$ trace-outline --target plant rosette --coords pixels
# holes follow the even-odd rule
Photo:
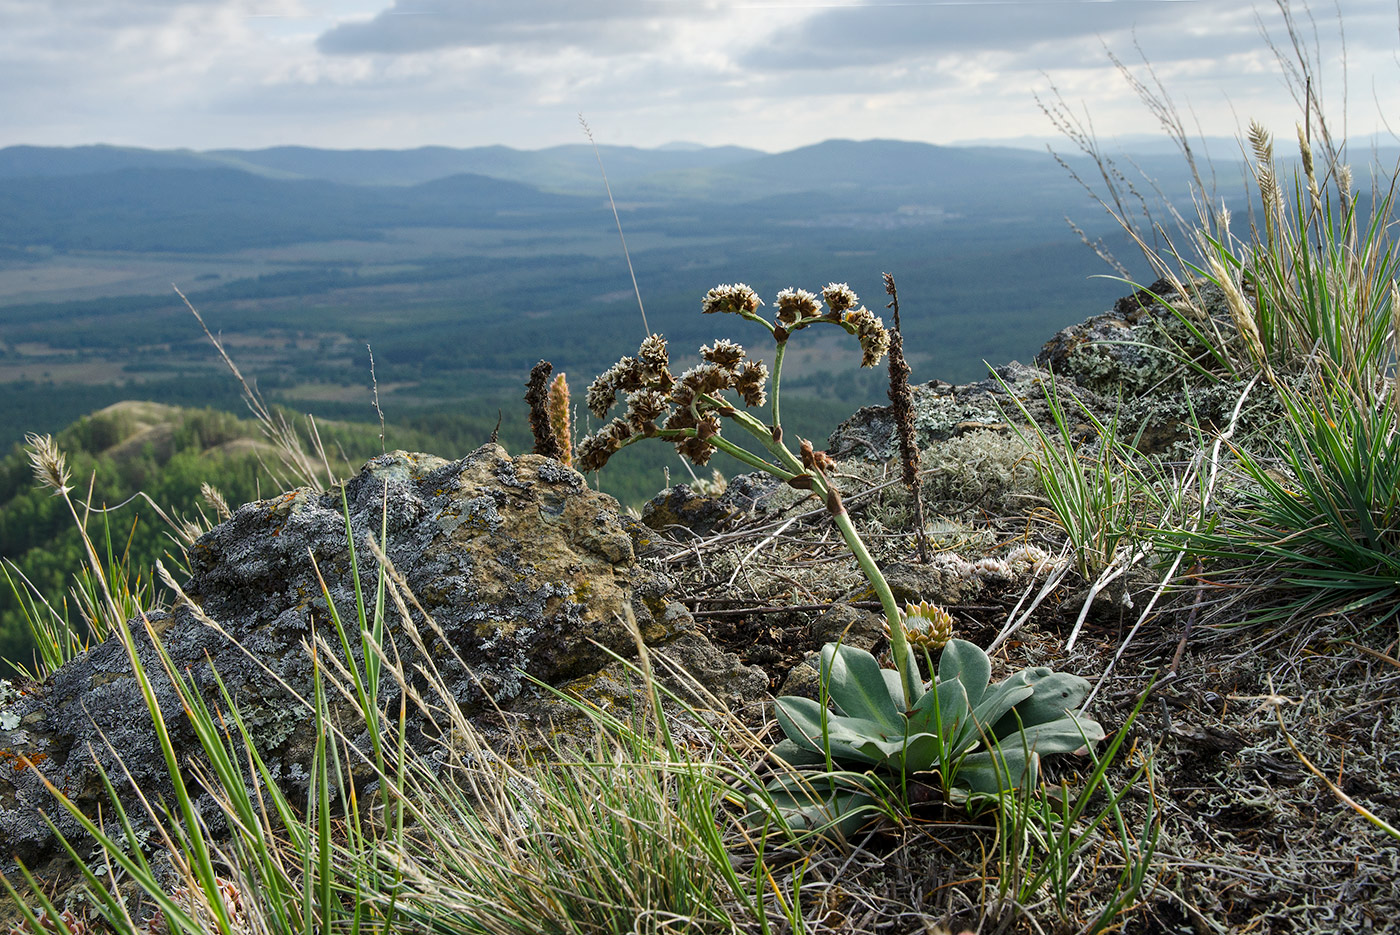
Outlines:
[[[821,652],[822,701],[790,696],[776,699],[776,718],[786,738],[773,747],[772,754],[795,769],[770,783],[766,792],[788,827],[809,829],[835,826],[845,834],[860,828],[879,807],[879,800],[890,787],[879,774],[892,774],[900,784],[921,774],[931,775],[947,802],[971,806],[978,799],[993,799],[1010,790],[1038,783],[1040,756],[1074,752],[1104,739],[1105,733],[1099,722],[1076,713],[1090,687],[1084,678],[1043,667],[1026,668],[993,685],[990,659],[978,646],[960,639],[950,639],[940,655],[935,682],[908,707],[897,671],[881,668],[871,653],[842,644],[828,643]]]

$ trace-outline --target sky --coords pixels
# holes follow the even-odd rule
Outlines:
[[[582,113],[600,143],[649,147],[680,141],[781,151],[832,138],[1023,142],[1056,135],[1040,104],[1060,100],[1102,137],[1158,132],[1158,123],[1108,58],[1114,54],[1143,81],[1159,81],[1194,131],[1233,137],[1253,117],[1288,139],[1299,115],[1260,25],[1281,44],[1289,41],[1276,0],[383,0],[0,0],[0,146],[104,143],[159,148],[251,148],[287,144],[343,149],[502,144],[527,149],[585,141],[578,119]],[[1400,133],[1399,0],[1318,0],[1310,11],[1297,1],[1290,7],[1317,65],[1324,102],[1335,120],[1345,107],[1352,136],[1384,131],[1383,114]]]

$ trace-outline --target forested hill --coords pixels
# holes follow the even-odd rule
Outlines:
[[[122,401],[79,419],[54,437],[72,472],[73,495],[81,511],[90,487],[93,507],[123,505],[109,513],[88,516],[87,531],[102,552],[109,536],[114,555],[147,582],[157,557],[173,570],[181,563],[172,529],[138,492],[144,493],[172,518],[218,521],[217,511],[201,493],[204,484],[216,489],[231,508],[282,492],[290,482],[278,473],[279,459],[256,423],[220,410],[185,408],[150,402]],[[36,484],[27,449],[17,443],[0,462],[0,557],[12,581],[26,576],[37,592],[60,610],[86,560],[76,525],[63,500]],[[450,458],[463,457],[496,434],[511,453],[530,452],[533,443],[520,418],[503,419],[495,408],[467,412],[423,414],[383,428],[371,424],[318,420],[316,424],[339,477],[350,476],[367,459],[388,448],[422,451]],[[684,480],[683,468],[665,445],[630,448],[587,482],[619,498],[625,504],[638,505],[664,487],[670,470]],[[5,578],[0,575],[0,678],[9,674],[3,660],[30,661],[32,646],[21,608]],[[835,426],[844,407],[794,397],[788,421],[818,438]],[[738,462],[718,463],[713,466],[733,472]],[[304,422],[285,412],[289,423],[304,428]]]
[[[87,531],[102,552],[109,538],[115,557],[129,556],[129,566],[146,580],[157,557],[173,568],[181,563],[171,528],[137,492],[144,492],[174,520],[207,518],[217,522],[219,513],[200,493],[208,483],[233,507],[283,489],[275,474],[278,459],[254,422],[221,411],[128,401],[113,405],[80,419],[55,437],[72,473],[75,502],[90,499],[95,508],[124,504],[106,515],[96,513],[88,517]],[[0,463],[0,552],[11,580],[21,572],[60,612],[75,575],[86,563],[76,524],[63,499],[36,485],[27,451],[17,444]],[[0,657],[27,661],[30,651],[28,632],[14,594],[0,578]],[[378,427],[333,423],[320,427],[348,459],[362,459],[379,451]]]

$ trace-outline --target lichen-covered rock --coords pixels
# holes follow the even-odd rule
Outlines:
[[[702,494],[686,484],[678,484],[666,489],[642,506],[642,521],[650,528],[661,531],[674,527],[683,527],[703,536],[723,529],[730,525],[787,505],[804,496],[789,488],[772,475],[760,471],[735,476],[728,481],[723,492],[717,495]]]
[[[1048,371],[1014,361],[994,369],[988,379],[956,386],[938,380],[913,387],[913,413],[918,447],[922,450],[962,436],[986,432],[1011,433],[1011,422],[1025,423],[1014,400],[1020,400],[1036,424],[1049,425],[1052,421],[1045,401],[1052,374]],[[898,439],[890,406],[862,407],[834,431],[828,440],[828,454],[839,460],[861,458],[880,462],[898,456]],[[1082,418],[1076,399],[1104,421],[1111,417],[1115,405],[1109,400],[1074,383],[1072,379],[1055,377],[1056,385],[1075,434],[1090,437],[1093,433],[1089,425],[1078,425]]]
[[[1164,279],[1117,301],[1112,310],[1063,329],[1050,340],[1036,357],[1036,363],[1100,395],[1132,398],[1148,392],[1173,392],[1185,370],[1183,360],[1205,360],[1210,350],[1198,340],[1193,328],[1208,335],[1214,330],[1229,340],[1236,334],[1220,288],[1204,280],[1188,284],[1184,294],[1171,282]]]
[[[305,645],[320,636],[339,651],[330,605],[339,610],[357,664],[365,659],[356,618],[356,574],[372,613],[378,567],[369,543],[383,541],[385,554],[434,624],[413,613],[428,658],[416,648],[392,604],[386,616],[385,654],[411,673],[430,663],[465,713],[526,708],[543,694],[528,678],[558,685],[589,676],[636,652],[626,619],[630,611],[648,642],[663,643],[692,627],[665,608],[669,582],[639,567],[613,498],[588,489],[578,473],[537,454],[512,458],[492,444],[458,462],[397,451],[374,459],[342,489],[323,494],[302,489],[244,506],[190,549],[191,576],[184,589],[218,628],[206,624],[188,606],[146,616],[178,671],[186,673],[208,702],[222,706],[213,678],[216,670],[242,712],[275,778],[294,796],[304,794],[315,738],[310,715],[287,690],[309,696],[313,670]],[[91,649],[0,712],[0,747],[19,768],[0,772],[0,855],[34,862],[54,853],[56,843],[37,811],[43,808],[69,836],[79,830],[41,786],[39,771],[92,815],[100,803],[110,819],[97,768],[105,769],[123,791],[139,831],[150,829],[128,792],[133,784],[153,802],[170,801],[173,789],[125,649],[113,638]],[[182,761],[199,749],[142,621],[132,621],[133,641]],[[349,726],[358,723],[347,701],[330,691],[331,720]],[[380,708],[397,711],[400,688],[386,675],[378,691]],[[414,719],[409,737],[424,739],[431,726]],[[350,727],[351,741],[367,750],[368,734]],[[356,544],[354,565],[347,547],[346,516]],[[217,826],[218,809],[205,800],[203,814]]]

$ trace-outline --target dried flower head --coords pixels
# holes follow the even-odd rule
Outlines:
[[[733,375],[725,368],[707,361],[697,365],[686,371],[680,376],[680,383],[691,390],[695,396],[713,394],[730,387],[733,382]]]
[[[830,283],[822,291],[824,301],[833,314],[838,314],[856,306],[859,301],[857,294],[845,283]]]
[[[1014,574],[1024,574],[1029,573],[1038,575],[1051,569],[1054,563],[1049,553],[1035,545],[1023,545],[1011,550],[1006,557],[1007,562]]]
[[[917,604],[907,604],[902,616],[906,637],[910,645],[917,649],[925,649],[931,652],[943,649],[952,636],[954,622],[952,616],[942,607],[922,601]]]
[[[632,392],[628,397],[628,407],[625,419],[638,433],[649,434],[648,425],[655,422],[669,407],[668,397],[659,391],[650,389],[643,389]]]
[[[616,450],[610,437],[600,432],[589,435],[582,439],[577,447],[576,456],[576,466],[578,470],[585,473],[600,470]]]
[[[638,353],[640,383],[648,387],[667,393],[675,382],[669,368],[667,343],[664,337],[658,334],[652,334],[642,341]],[[622,387],[629,390],[637,387]]]
[[[590,412],[597,418],[605,418],[607,413],[615,403],[617,390],[616,379],[616,365],[595,378],[586,392],[585,402]]]
[[[617,452],[635,433],[632,427],[623,419],[615,418],[607,424],[582,440],[577,447],[576,458],[576,469],[585,473],[601,469],[613,454]]]
[[[856,309],[845,311],[841,317],[841,324],[850,333],[856,335],[863,349],[862,367],[875,367],[888,351],[891,339],[881,320],[866,308],[862,306]]]
[[[651,334],[641,342],[638,352],[637,357],[645,367],[652,369],[666,369],[669,365],[667,341],[661,334]]]
[[[25,440],[29,450],[29,458],[36,481],[40,485],[52,489],[55,496],[66,496],[73,488],[68,484],[71,474],[67,466],[65,457],[50,435],[28,434]]]
[[[791,326],[805,319],[819,317],[821,313],[816,296],[808,291],[789,287],[778,293],[775,300],[777,320],[784,325]]]
[[[734,384],[734,388],[741,396],[746,407],[760,407],[766,404],[766,383],[769,373],[766,364],[761,361],[746,361],[739,372]]]
[[[712,345],[701,347],[700,351],[701,355],[705,360],[731,371],[746,357],[746,351],[740,344],[724,339],[719,339]]]
[[[697,434],[679,439],[674,443],[677,453],[689,460],[697,466],[704,466],[716,450],[714,446],[709,443],[708,439],[717,436],[721,430],[718,417],[711,413],[706,413],[695,425]]]
[[[753,315],[762,304],[754,290],[744,283],[718,285],[707,293],[702,304],[702,313],[731,313],[743,315]]]

